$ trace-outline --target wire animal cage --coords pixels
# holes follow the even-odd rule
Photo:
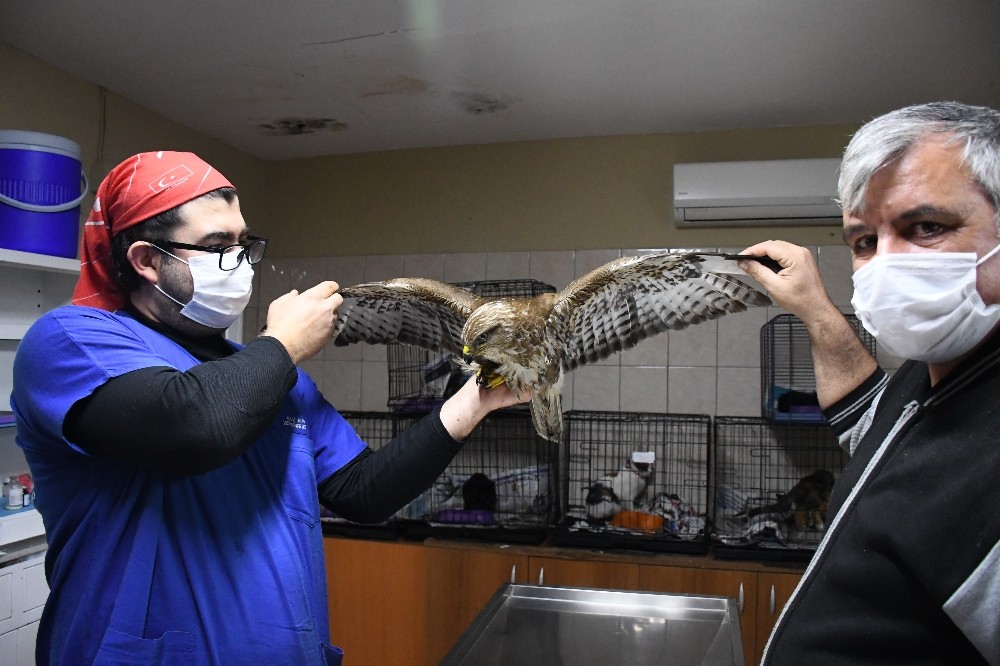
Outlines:
[[[412,345],[391,342],[387,347],[389,393],[388,406],[390,410],[401,412],[426,412],[434,408],[456,392],[470,376],[459,369],[450,353],[434,352]],[[539,281],[527,279],[467,282],[455,284],[480,296],[495,297],[529,297],[556,291],[554,287]]]
[[[832,431],[827,424],[802,424],[774,423],[764,418],[746,417],[716,417],[714,427],[712,489],[714,500],[711,534],[717,556],[735,559],[809,560],[823,536],[829,519],[827,512],[831,489],[847,461],[847,454],[840,448]]]
[[[394,516],[405,537],[414,538],[437,536],[540,544],[558,511],[558,444],[543,439],[537,435],[527,411],[506,409],[494,412],[482,421],[464,443],[460,451],[432,486]]]
[[[378,450],[399,434],[414,424],[421,417],[414,415],[403,415],[386,412],[345,411],[340,414],[350,423],[362,440],[374,450]],[[378,524],[361,524],[350,521],[323,507],[320,513],[324,533],[348,536],[357,536],[373,538],[396,538],[398,531],[395,519],[391,518]]]
[[[709,506],[708,482],[711,420],[708,415],[683,415],[627,412],[570,411],[565,414],[566,440],[563,456],[563,512],[552,532],[552,541],[562,545],[607,548],[625,548],[665,552],[704,553],[708,546],[707,513]]]
[[[790,314],[780,314],[768,321],[761,329],[761,382],[762,416],[774,422],[826,423],[816,396],[816,382],[809,338],[805,325],[798,317]],[[874,357],[876,350],[875,339],[865,330],[855,315],[845,315],[863,345]]]

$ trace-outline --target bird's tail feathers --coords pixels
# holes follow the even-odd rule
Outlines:
[[[557,386],[554,390],[538,390],[532,400],[530,406],[533,424],[539,435],[548,440],[561,443],[563,425],[561,403],[561,392]]]

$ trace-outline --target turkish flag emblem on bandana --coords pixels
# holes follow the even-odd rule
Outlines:
[[[98,187],[94,205],[85,224],[81,245],[81,272],[71,303],[114,311],[126,304],[127,296],[116,285],[111,258],[111,239],[120,232],[214,190],[233,186],[225,177],[193,153],[161,151],[134,155],[114,168]]]

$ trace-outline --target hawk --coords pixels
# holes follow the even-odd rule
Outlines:
[[[476,373],[478,383],[492,388],[506,382],[517,396],[533,389],[530,407],[534,427],[540,436],[552,441],[562,441],[561,390],[565,373],[585,364],[598,361],[668,329],[680,329],[754,306],[770,305],[767,295],[731,276],[741,273],[732,260],[738,255],[688,252],[668,252],[618,258],[593,270],[558,292],[529,297],[482,297],[454,285],[426,278],[401,278],[352,286],[339,290],[344,299],[335,328],[334,345],[341,346],[359,342],[384,344],[396,341],[454,355]],[[764,262],[768,258],[745,256]]]

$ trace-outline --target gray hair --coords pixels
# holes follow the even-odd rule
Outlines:
[[[841,164],[838,185],[840,202],[845,212],[863,214],[865,194],[871,178],[878,170],[900,158],[914,146],[930,135],[946,135],[950,140],[964,142],[962,160],[968,167],[975,181],[992,202],[998,224],[1000,219],[1000,111],[980,106],[971,106],[956,102],[936,102],[906,107],[875,118],[860,128],[854,135],[845,150]]]

